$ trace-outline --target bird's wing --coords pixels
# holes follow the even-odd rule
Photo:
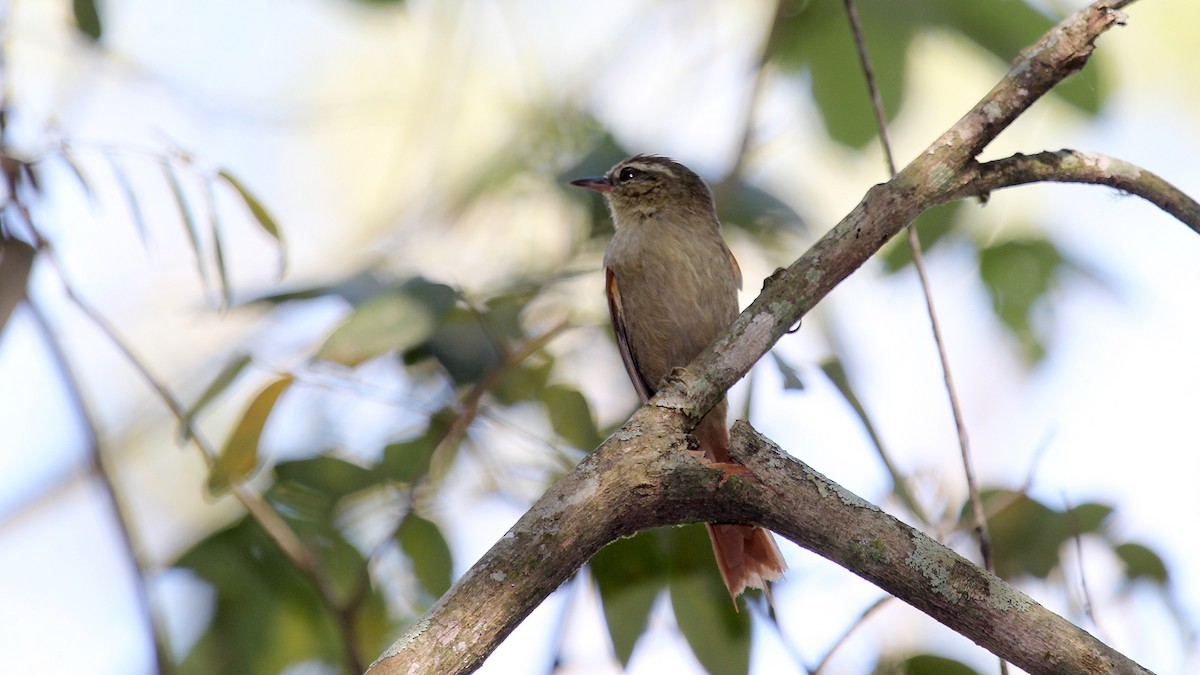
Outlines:
[[[644,378],[641,374],[630,344],[626,320],[617,278],[612,267],[607,267],[606,272],[606,292],[611,319],[620,353],[627,372],[641,400],[645,402],[651,398],[655,390]]]
[[[740,267],[732,251],[726,248],[726,253],[728,257],[732,272],[736,285],[737,289],[741,290],[743,279]]]

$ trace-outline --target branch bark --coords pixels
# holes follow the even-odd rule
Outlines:
[[[1003,80],[958,122],[888,183],[872,187],[851,213],[786,270],[776,276],[722,337],[685,369],[677,371],[658,394],[605,443],[545,493],[505,536],[368,670],[375,675],[399,673],[461,673],[473,671],[530,611],[605,544],[649,527],[696,522],[750,523],[763,525],[858,574],[1013,663],[1034,673],[1146,673],[1141,667],[995,577],[794,460],[743,423],[735,425],[733,456],[749,467],[753,480],[735,477],[721,484],[721,472],[703,466],[686,453],[686,432],[813,306],[923,210],[944,202],[1034,180],[1079,182],[1084,175],[1070,160],[1044,161],[1036,166],[1016,158],[980,165],[974,157],[1043,93],[1084,65],[1099,34],[1125,20],[1118,10],[1133,0],[1101,0],[1063,21],[1016,60]],[[1200,206],[1147,172],[1128,172],[1121,166],[1118,187],[1156,202],[1200,232]],[[1092,162],[1093,182],[1107,183],[1101,163]]]

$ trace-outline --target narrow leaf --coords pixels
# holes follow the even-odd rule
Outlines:
[[[804,390],[805,387],[796,370],[792,365],[788,363],[773,350],[770,354],[775,364],[783,377],[785,390]]]
[[[435,524],[416,515],[410,513],[397,532],[397,539],[400,546],[412,563],[414,574],[422,587],[433,597],[440,597],[450,587],[452,574],[452,560],[449,548],[439,528]]]
[[[821,367],[826,376],[836,387],[859,419],[881,461],[891,477],[895,494],[912,513],[923,518],[924,511],[909,490],[906,478],[892,461],[869,415],[854,391],[840,358],[832,357],[822,362]]]
[[[223,368],[189,409],[179,427],[178,434],[180,442],[185,442],[191,438],[190,428],[201,411],[229,387],[252,361],[250,355],[245,353],[238,353]]]
[[[112,170],[115,179],[121,189],[135,227],[144,246],[148,243],[148,230],[140,202],[120,162],[112,154],[104,153]]]
[[[220,231],[218,207],[212,180],[205,180],[204,185],[206,208],[208,212],[215,259],[219,276],[223,306],[227,308],[232,304],[232,294],[225,254]]]
[[[95,194],[85,174],[73,155],[64,149],[59,155],[68,169],[79,184],[86,196],[90,206],[94,209],[96,205],[96,201]]]
[[[279,267],[278,276],[282,277],[286,270],[287,259],[285,242],[283,238],[281,230],[274,219],[260,202],[242,183],[226,170],[220,170],[217,174],[235,189],[261,228],[277,242],[279,256]]]
[[[175,170],[169,161],[163,161],[161,165],[174,197],[183,223],[185,227],[194,255],[199,276],[206,294],[211,291],[211,284],[204,260],[198,230],[193,213],[184,193],[183,187]]]
[[[233,485],[240,482],[250,475],[258,464],[258,447],[263,429],[279,397],[292,384],[292,378],[288,376],[279,379],[266,386],[248,406],[237,425],[226,441],[211,469],[208,482],[208,491],[215,496],[221,495]]]

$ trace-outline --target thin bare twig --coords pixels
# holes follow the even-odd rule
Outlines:
[[[434,452],[435,457],[442,456],[461,442],[471,423],[479,413],[480,406],[485,395],[494,388],[509,370],[539,351],[558,335],[570,327],[570,321],[563,320],[540,334],[524,341],[514,349],[502,352],[499,363],[473,386],[460,400],[454,420]],[[442,466],[435,475],[446,468]]]
[[[858,628],[865,624],[868,619],[895,597],[887,595],[878,599],[864,610],[859,616],[835,642],[828,650],[812,671],[812,675],[818,675],[822,672],[836,652]]]
[[[974,523],[982,561],[988,572],[993,570],[987,524],[973,469],[968,436],[964,418],[954,382],[945,343],[937,316],[932,291],[915,226],[910,223],[906,228],[907,239],[924,297],[933,337],[943,373],[945,386],[955,425]],[[895,178],[896,172],[888,137],[886,117],[853,0],[844,0],[847,13],[870,94],[880,137],[890,177]],[[1006,666],[1002,662],[1001,673],[1007,672]]]
[[[135,595],[154,649],[156,673],[167,675],[174,670],[161,620],[149,595],[147,569],[151,566],[140,556],[130,517],[119,495],[114,476],[108,465],[101,447],[96,420],[90,409],[81,384],[49,321],[36,303],[27,297],[25,305],[29,310],[57,369],[65,385],[68,400],[74,409],[83,430],[92,474],[96,477],[108,507],[117,526],[118,537],[135,583]]]

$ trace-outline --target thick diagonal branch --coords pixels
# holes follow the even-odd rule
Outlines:
[[[688,453],[680,416],[648,405],[573,471],[554,485],[454,587],[370,669],[373,674],[470,672],[543,599],[606,543],[649,527],[701,521],[762,524],[890,592],[1014,664],[1034,673],[1144,673],[1149,672],[998,578],[855,495],[784,452],[745,423],[735,424],[731,454],[748,468],[751,476],[724,479],[721,471],[702,464]]]

